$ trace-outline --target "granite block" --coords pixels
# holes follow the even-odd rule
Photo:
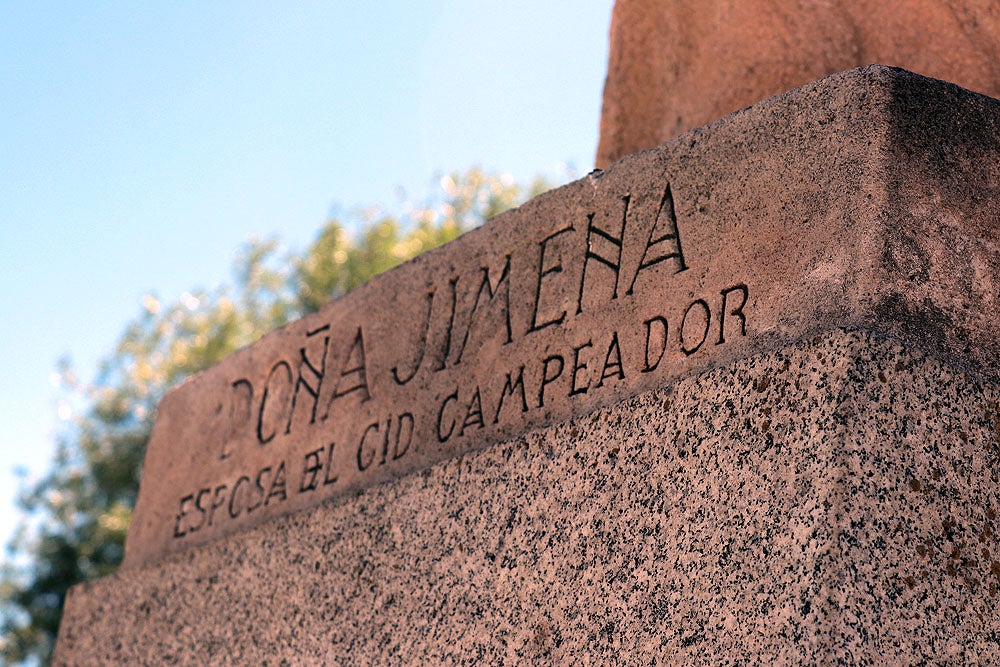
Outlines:
[[[772,351],[753,354],[555,425],[549,425],[240,533],[72,589],[56,653],[56,665],[153,664],[673,664],[700,665],[789,664],[1000,664],[1000,524],[1000,385],[984,373],[957,368],[912,345],[861,330],[839,328]]]
[[[842,73],[761,103],[531,201],[448,245],[386,273],[319,311],[269,335],[170,392],[160,404],[126,548],[125,568],[134,567],[473,451],[658,388],[694,374],[841,327],[865,328],[994,378],[1000,366],[998,206],[1000,190],[1000,102],[899,70],[870,67]]]

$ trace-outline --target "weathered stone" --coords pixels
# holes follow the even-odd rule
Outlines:
[[[602,168],[625,155],[654,146],[689,129],[700,126],[763,99],[827,75],[871,63],[884,63],[952,82],[1000,98],[1000,6],[992,0],[831,0],[824,2],[789,0],[699,0],[617,0],[613,11],[609,60],[596,165]]]
[[[845,664],[996,664],[1000,649],[1000,523],[999,384],[979,381],[912,348],[862,333],[837,330],[771,353],[756,355],[563,423],[161,561],[73,589],[69,597],[55,664],[327,664],[334,665],[461,664],[687,664],[822,665]]]
[[[1000,367],[998,212],[1000,187],[1000,102],[898,70],[872,67],[837,75],[746,110],[529,202],[447,246],[385,274],[316,313],[271,334],[172,391],[161,403],[126,549],[126,568],[140,564],[537,428],[594,410],[693,373],[838,327],[865,327],[995,378]]]

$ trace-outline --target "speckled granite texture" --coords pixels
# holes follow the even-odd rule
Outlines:
[[[838,330],[775,352],[753,356],[600,410],[189,551],[72,590],[55,664],[594,664],[1000,664],[1000,547],[998,543],[1000,387],[865,332]]]
[[[450,243],[392,270],[185,381],[162,399],[144,461],[142,481],[127,539],[123,567],[133,567],[373,485],[629,398],[688,376],[840,327],[866,328],[951,361],[1000,372],[1000,101],[902,71],[874,66],[831,76],[722,119],[532,200]]]

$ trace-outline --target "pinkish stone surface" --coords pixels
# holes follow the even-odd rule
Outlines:
[[[872,63],[901,67],[928,76],[946,80],[1000,98],[1000,6],[993,0],[741,0],[616,0],[612,18],[608,72],[604,91],[600,138],[596,163],[601,169],[627,154],[646,149],[754,103],[832,73]]]
[[[1000,196],[1000,102],[898,70],[872,67],[833,76],[718,121],[535,200],[442,248],[386,274],[308,317],[277,331],[172,391],[160,406],[126,549],[127,569],[335,498],[350,498],[360,490],[704,371],[843,326],[864,327],[993,376],[1000,367],[998,204]],[[552,514],[551,521],[570,527],[575,515]],[[419,516],[431,532],[436,512]]]
[[[75,588],[70,594],[55,661],[57,665],[156,664],[691,664],[995,664],[1000,653],[1000,520],[1000,388],[906,346],[862,332],[835,330],[777,351],[760,353],[627,400],[221,540]]]

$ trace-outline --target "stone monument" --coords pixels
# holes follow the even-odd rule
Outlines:
[[[609,63],[604,95],[597,163],[601,169],[628,154],[652,147],[675,136],[769,97],[831,74],[871,63],[899,66],[924,75],[949,81],[1000,98],[1000,5],[990,0],[699,0],[616,0],[612,18]]]
[[[249,347],[170,392],[159,409],[122,570],[71,590],[56,651],[56,664],[494,664],[583,662],[642,664],[987,664],[1000,662],[1000,318],[1000,101],[901,70],[874,65],[822,79],[709,124],[540,197],[443,247],[389,272]]]

